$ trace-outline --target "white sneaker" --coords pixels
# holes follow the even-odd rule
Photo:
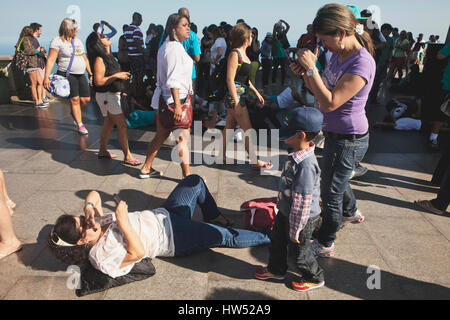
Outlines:
[[[368,172],[368,168],[364,167],[363,167],[359,165],[359,166],[355,168],[356,169],[352,171],[352,176],[351,174],[350,180],[356,178],[360,177],[364,175]]]
[[[335,254],[335,247],[334,242],[330,247],[326,247],[319,243],[318,240],[313,240],[315,241],[311,244],[311,248],[313,252],[316,257],[333,257]]]
[[[49,104],[43,103],[41,103],[35,106],[37,110],[38,109],[44,109],[48,108]]]
[[[82,135],[88,135],[88,131],[85,126],[86,125],[82,124],[78,126],[78,133]]]
[[[342,228],[348,224],[348,223],[357,224],[364,222],[365,218],[359,210],[358,209],[353,217],[347,217],[343,216],[342,220],[341,227]]]

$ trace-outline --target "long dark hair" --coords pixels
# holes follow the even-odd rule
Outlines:
[[[32,36],[33,32],[32,28],[29,26],[25,26],[22,30],[18,40],[16,44],[16,50],[17,48],[23,39],[23,38]]]
[[[97,32],[92,32],[88,37],[86,41],[86,46],[87,54],[91,69],[93,72],[96,58],[100,57],[104,60],[105,65],[115,63],[115,59],[113,55],[107,53],[106,49],[99,36]]]
[[[91,248],[89,245],[76,245],[82,236],[76,228],[76,223],[73,215],[62,215],[57,220],[53,229],[47,239],[47,245],[55,257],[64,263],[70,265],[82,265],[88,261],[89,252]],[[67,243],[74,246],[61,246],[56,244],[60,239]]]
[[[354,35],[360,44],[373,56],[375,51],[372,40],[368,32],[364,31],[362,35],[358,34],[355,30],[358,22],[352,11],[348,8],[339,4],[327,4],[318,11],[313,23],[313,29],[315,34],[331,35],[334,36],[343,31],[348,36]]]
[[[170,41],[175,41],[176,39],[174,38],[173,29],[175,29],[178,25],[179,24],[181,19],[186,18],[190,23],[190,19],[187,16],[176,13],[169,15],[166,25],[164,33],[165,34],[164,39],[165,40],[166,40],[168,36]]]

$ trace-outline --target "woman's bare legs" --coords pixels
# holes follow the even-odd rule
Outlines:
[[[12,224],[10,211],[7,202],[9,198],[7,194],[4,178],[2,171],[0,169],[0,257],[3,255],[7,255],[15,251],[20,247],[21,243],[17,238],[14,232]]]
[[[82,123],[82,112],[86,107],[90,101],[90,97],[74,97],[69,99],[70,101],[71,108],[73,117],[76,123],[79,125]]]
[[[33,71],[29,72],[28,73],[30,79],[31,85],[30,87],[32,96],[36,106],[43,103],[43,98],[42,93],[43,83],[42,79],[38,70]]]
[[[141,173],[143,174],[147,174],[151,172],[152,167],[152,163],[158,152],[165,141],[169,136],[171,132],[171,131],[162,126],[159,121],[159,117],[157,117],[157,132],[155,137],[150,144],[147,151],[147,156],[144,164],[142,168],[141,169]]]
[[[106,156],[110,155],[110,154],[107,149],[107,145],[112,131],[114,126],[114,124],[111,118],[109,112],[107,116],[107,117],[104,118],[104,122],[101,133],[100,140],[99,156]]]
[[[240,126],[244,133],[253,128],[252,127],[247,108],[243,108],[240,104],[233,109],[228,109],[227,116],[226,124],[225,128],[223,132],[223,146],[224,144],[223,153],[223,159],[226,160],[226,129],[235,129],[236,123]],[[245,149],[249,156],[251,165],[256,168],[265,166],[263,161],[257,159],[257,163],[252,163],[253,159],[257,158],[256,155],[250,153],[250,142],[251,144],[250,137],[252,135],[245,135]]]
[[[127,124],[126,122],[123,114],[115,115],[108,114],[108,116],[112,122],[117,128],[117,137],[122,150],[124,154],[124,161],[129,162],[135,160],[135,159],[131,153],[129,147],[129,145],[127,133]]]
[[[190,132],[189,129],[183,129],[179,134],[179,136],[177,142],[179,152],[179,156],[181,160],[181,167],[182,171],[183,179],[190,175],[191,174],[190,167],[190,153],[188,144],[190,136]]]

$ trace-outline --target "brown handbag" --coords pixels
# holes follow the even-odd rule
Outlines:
[[[160,97],[159,104],[159,110],[158,115],[160,124],[166,128],[171,130],[180,129],[188,129],[191,127],[193,119],[193,112],[191,96],[189,94],[182,106],[182,117],[179,122],[175,122],[174,118],[174,114],[175,106],[174,104],[167,105],[164,100],[162,96]]]

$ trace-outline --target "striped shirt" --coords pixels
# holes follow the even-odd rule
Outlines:
[[[131,56],[142,56],[143,54],[137,49],[141,48],[143,49],[144,40],[143,39],[143,34],[140,29],[140,28],[134,25],[129,25],[125,30],[124,34],[125,36],[128,48],[128,55]]]

